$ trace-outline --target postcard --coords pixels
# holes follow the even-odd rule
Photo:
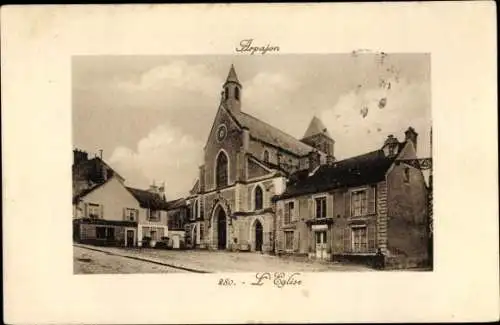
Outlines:
[[[2,92],[4,191],[4,321],[15,324],[138,323],[383,322],[481,321],[498,320],[498,191],[497,176],[495,15],[493,3],[480,1],[456,3],[157,5],[3,6],[2,12]]]

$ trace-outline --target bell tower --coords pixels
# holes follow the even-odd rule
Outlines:
[[[241,106],[242,86],[239,81],[235,70],[233,65],[231,65],[228,75],[223,87],[222,99],[228,109],[232,112],[241,112]]]
[[[335,142],[330,135],[321,120],[314,115],[301,141],[311,146],[324,153],[328,158],[328,160],[333,161],[334,159],[334,144]]]

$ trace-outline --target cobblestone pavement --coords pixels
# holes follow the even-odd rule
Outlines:
[[[141,258],[170,265],[169,266],[187,268],[194,271],[217,272],[275,272],[279,271],[288,272],[312,272],[345,271],[371,271],[372,269],[359,265],[342,264],[330,262],[321,262],[314,260],[298,260],[290,258],[280,257],[257,253],[216,251],[194,250],[184,250],[186,251],[142,248],[128,248],[100,247],[80,245],[82,247],[87,247],[104,251],[115,254],[137,258]]]
[[[74,274],[96,274],[125,273],[162,273],[183,272],[180,270],[169,267],[132,259],[120,256],[112,255],[105,253],[74,246],[73,250],[74,254]]]

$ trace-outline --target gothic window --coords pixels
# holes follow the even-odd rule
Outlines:
[[[269,162],[269,152],[268,150],[264,150],[263,157],[264,162]]]
[[[217,158],[216,165],[216,187],[220,187],[228,185],[228,159],[225,153],[224,152],[220,152]]]
[[[261,210],[263,207],[263,194],[262,190],[260,186],[257,186],[255,189],[255,210]]]
[[[238,87],[236,87],[235,89],[234,87],[235,95],[235,99],[238,100],[240,99],[240,91]]]

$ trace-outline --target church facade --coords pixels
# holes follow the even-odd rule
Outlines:
[[[321,125],[318,119],[314,118],[302,141],[295,138],[242,111],[243,88],[232,65],[223,87],[221,101],[204,149],[204,162],[199,171],[199,176],[187,200],[190,210],[191,222],[186,229],[193,247],[216,249],[271,252],[275,250],[275,221],[275,207],[271,198],[284,192],[288,175],[298,170],[308,167],[311,160],[323,161],[332,160],[334,142]]]

